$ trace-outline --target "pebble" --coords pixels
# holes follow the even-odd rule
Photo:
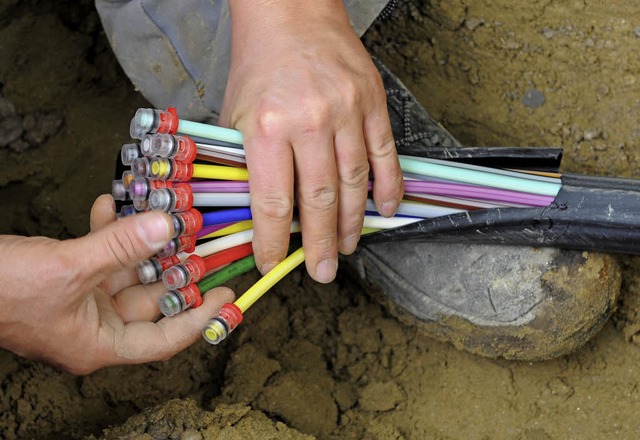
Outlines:
[[[535,89],[529,89],[524,95],[522,99],[522,103],[527,107],[533,108],[537,108],[543,105],[545,101],[545,97],[543,92],[539,90]]]

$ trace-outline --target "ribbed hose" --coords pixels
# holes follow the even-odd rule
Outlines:
[[[398,0],[390,0],[380,13],[377,18],[377,20],[382,21],[384,21],[392,17],[393,14],[399,2]]]

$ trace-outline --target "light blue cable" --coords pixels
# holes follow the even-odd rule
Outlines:
[[[400,161],[401,169],[405,172],[457,181],[472,184],[505,189],[555,197],[561,188],[560,180],[558,183],[545,182],[475,170],[433,163],[411,159],[406,156],[400,156]]]
[[[511,172],[500,170],[493,172],[472,168],[484,168],[472,166],[445,165],[443,161],[433,161],[423,158],[411,158],[407,156],[400,156],[401,167],[404,172],[467,183],[491,187],[555,197],[561,188],[561,182],[537,181],[530,178],[512,176]],[[180,120],[176,131],[186,135],[243,145],[243,135],[238,130],[185,120]]]
[[[232,143],[243,145],[243,139],[242,134],[238,130],[185,120],[180,119],[177,128],[177,132],[186,135]]]

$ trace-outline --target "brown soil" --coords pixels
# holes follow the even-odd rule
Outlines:
[[[248,312],[245,322],[221,348],[201,342],[167,362],[135,367],[110,368],[81,378],[0,351],[0,438],[107,438],[154,439],[265,438],[468,439],[635,438],[639,433],[638,409],[640,402],[640,257],[618,257],[624,269],[619,309],[601,333],[574,354],[546,362],[528,363],[480,358],[433,340],[394,318],[345,273],[329,286],[315,284],[301,271],[294,272]],[[638,111],[640,107],[640,59],[640,5],[623,1],[542,1],[435,0],[404,2],[391,20],[377,25],[364,39],[372,52],[393,69],[434,115],[466,145],[554,145],[565,147],[564,171],[634,176],[640,162]],[[89,207],[97,195],[110,189],[113,162],[127,134],[130,117],[144,103],[115,63],[90,0],[49,2],[8,0],[0,3],[0,123],[10,117],[31,121],[8,148],[0,148],[0,232],[68,237],[87,233]],[[258,278],[255,272],[230,286],[240,292]]]

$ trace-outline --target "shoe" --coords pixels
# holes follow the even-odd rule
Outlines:
[[[566,354],[584,345],[606,322],[614,309],[620,289],[621,271],[615,259],[609,255],[586,251],[518,246],[393,240],[392,231],[385,242],[368,243],[365,239],[354,255],[343,258],[343,265],[351,269],[366,289],[382,300],[394,315],[428,335],[462,349],[487,357],[520,360],[543,360]],[[433,120],[395,76],[379,60],[375,60],[387,89],[389,114],[399,153],[435,157],[456,158],[465,156],[469,161],[491,159],[483,156],[490,150],[461,148],[459,142],[439,124]],[[552,168],[560,162],[556,149],[532,154]]]

